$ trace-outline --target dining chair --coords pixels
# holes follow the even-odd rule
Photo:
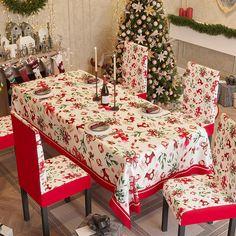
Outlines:
[[[12,120],[15,142],[15,150],[18,175],[18,181],[20,186],[24,220],[29,221],[30,219],[28,203],[28,195],[38,203],[41,209],[42,227],[44,236],[49,236],[49,230],[47,208],[50,205],[61,200],[67,200],[72,195],[81,191],[85,190],[85,205],[86,207],[85,212],[86,216],[91,213],[91,178],[86,172],[65,156],[61,155],[47,159],[44,158],[43,148],[39,131],[24,119],[14,112],[12,112]]]
[[[186,115],[193,116],[196,121],[200,126],[204,127],[209,137],[213,135],[215,119],[218,113],[217,100],[218,87],[220,76],[218,71],[196,63],[189,61],[187,65],[187,69],[183,76],[183,85],[184,89],[183,93],[182,112]]]
[[[8,116],[4,116],[0,117],[0,150],[13,146],[14,146],[14,141],[12,125],[11,117],[9,114]]]
[[[148,98],[147,97],[147,85],[148,63],[148,48],[137,44],[133,42],[131,42],[125,41],[124,45],[124,49],[122,67],[122,74],[123,82],[122,84],[126,87],[127,87],[138,96],[144,99]]]
[[[217,220],[230,219],[228,231],[228,236],[235,236],[236,216],[236,122],[232,120],[229,116],[223,113],[221,116],[216,132],[213,147],[213,172],[209,175],[194,175],[189,177],[185,177],[170,179],[164,183],[163,190],[163,201],[162,224],[161,228],[163,232],[167,231],[168,221],[168,208],[170,207],[176,218],[179,224],[178,233],[179,236],[185,236],[185,225],[198,224],[204,222],[212,222]]]

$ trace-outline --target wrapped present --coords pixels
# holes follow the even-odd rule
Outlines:
[[[13,230],[10,228],[2,224],[0,224],[0,235],[5,236],[13,236]]]

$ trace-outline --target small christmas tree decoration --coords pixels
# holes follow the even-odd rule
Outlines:
[[[179,82],[177,74],[177,69],[172,48],[169,41],[169,29],[168,20],[163,8],[163,4],[162,0],[128,0],[124,14],[123,20],[120,24],[118,35],[118,42],[116,46],[117,62],[117,81],[122,81],[122,68],[124,48],[124,42],[129,41],[148,47],[148,83],[147,88],[149,100],[155,103],[163,103],[165,104],[177,100],[180,96],[182,92],[182,88]],[[113,71],[112,65],[107,72],[111,75]]]

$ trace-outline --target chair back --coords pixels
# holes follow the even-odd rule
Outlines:
[[[183,77],[183,84],[184,88],[182,108],[185,113],[193,114],[197,117],[203,118],[203,123],[214,123],[218,111],[217,106],[217,97],[219,81],[220,76],[218,71],[192,62],[188,62],[187,69]]]
[[[215,140],[213,146],[213,160],[214,172],[222,188],[226,190],[231,198],[236,202],[236,122],[232,120],[229,116],[224,113],[221,116],[216,132]]]
[[[123,81],[124,79],[123,85],[131,89],[136,93],[146,93],[147,91],[147,85],[148,63],[148,48],[137,44],[132,42],[125,41],[124,45],[125,49],[123,54],[122,75]]]
[[[42,144],[40,136],[39,131],[31,125],[31,124],[14,112],[12,112],[12,123],[14,132],[15,146],[15,152],[17,165],[18,177],[19,185],[32,197],[36,200],[39,199],[42,194],[46,192],[46,185],[47,177],[44,162],[45,161],[44,156]]]

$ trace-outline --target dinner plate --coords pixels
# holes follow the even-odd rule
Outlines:
[[[102,135],[106,134],[110,132],[110,125],[105,122],[99,121],[95,122],[93,122],[85,125],[85,132],[93,135]]]
[[[51,89],[47,87],[48,88],[41,88],[34,90],[34,94],[38,96],[46,95],[50,93],[51,91]]]
[[[142,112],[149,115],[157,114],[161,112],[161,109],[158,107],[145,107],[147,108],[142,108]],[[147,112],[147,109],[150,109],[150,112]]]

